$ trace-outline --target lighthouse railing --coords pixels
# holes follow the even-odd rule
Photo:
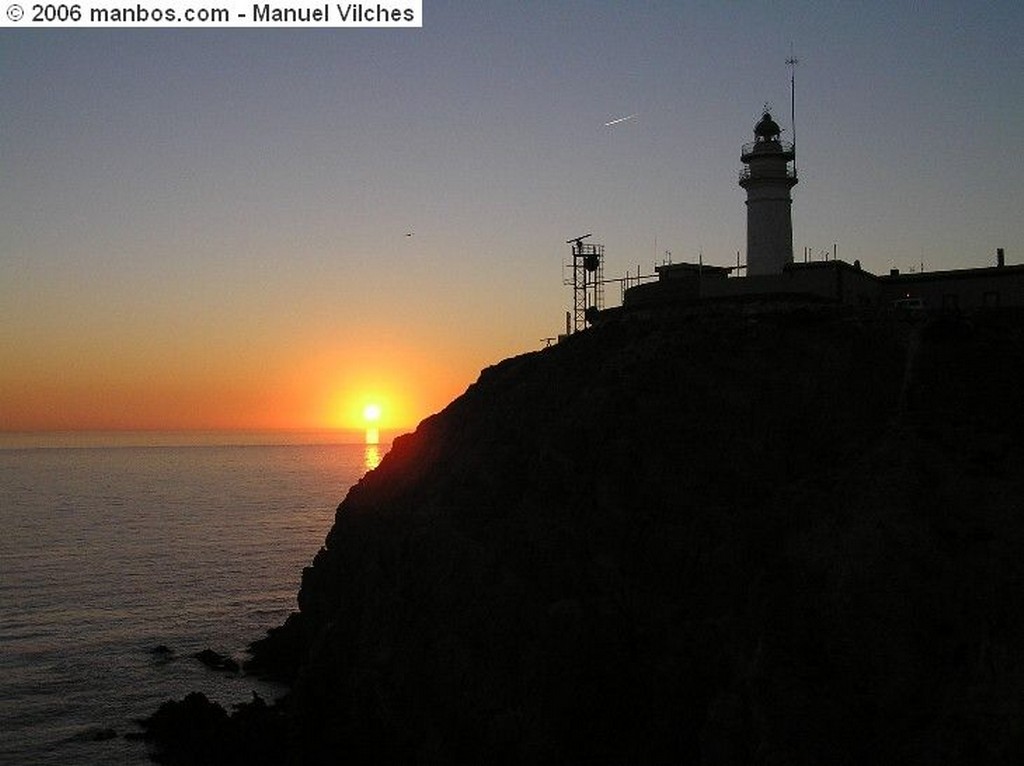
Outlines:
[[[784,174],[779,172],[769,173],[762,168],[758,168],[757,173],[757,178],[768,179],[775,178],[779,179],[783,178],[792,179],[796,179],[796,168],[787,163]],[[738,180],[741,182],[752,178],[750,166],[744,166],[738,170]]]

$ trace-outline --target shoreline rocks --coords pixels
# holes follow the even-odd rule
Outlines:
[[[221,654],[209,648],[203,650],[194,654],[193,658],[199,660],[203,665],[212,670],[220,672],[232,673],[236,673],[240,672],[241,668],[240,664],[232,658],[226,655]]]

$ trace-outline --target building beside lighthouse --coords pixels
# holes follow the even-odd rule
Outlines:
[[[754,140],[742,146],[740,156],[739,186],[746,191],[746,266],[719,266],[702,263],[672,263],[655,267],[656,281],[638,281],[623,292],[623,311],[692,305],[713,301],[776,302],[807,301],[865,307],[892,307],[907,303],[927,311],[938,311],[1015,306],[1024,306],[1024,265],[1007,265],[1003,248],[997,248],[993,265],[986,267],[900,274],[896,269],[886,275],[877,275],[835,257],[821,261],[793,261],[792,189],[797,183],[795,146],[780,139],[782,131],[767,109],[754,127]]]
[[[797,184],[794,145],[780,140],[781,129],[766,109],[754,130],[754,141],[743,146],[740,159],[744,166],[739,174],[739,185],[747,192],[747,276],[753,276],[782,273],[787,266],[793,262],[792,207],[791,188]]]

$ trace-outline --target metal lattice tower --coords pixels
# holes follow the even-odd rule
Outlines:
[[[582,331],[596,314],[604,308],[604,245],[583,242],[592,235],[588,234],[566,241],[571,246],[572,256],[573,315],[572,332]]]

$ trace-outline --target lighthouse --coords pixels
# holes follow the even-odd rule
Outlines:
[[[747,191],[747,276],[781,273],[786,265],[793,261],[791,208],[792,204],[791,189],[797,183],[794,145],[780,140],[781,129],[766,109],[754,130],[755,141],[742,146],[741,161],[744,165],[739,174],[739,185]]]

